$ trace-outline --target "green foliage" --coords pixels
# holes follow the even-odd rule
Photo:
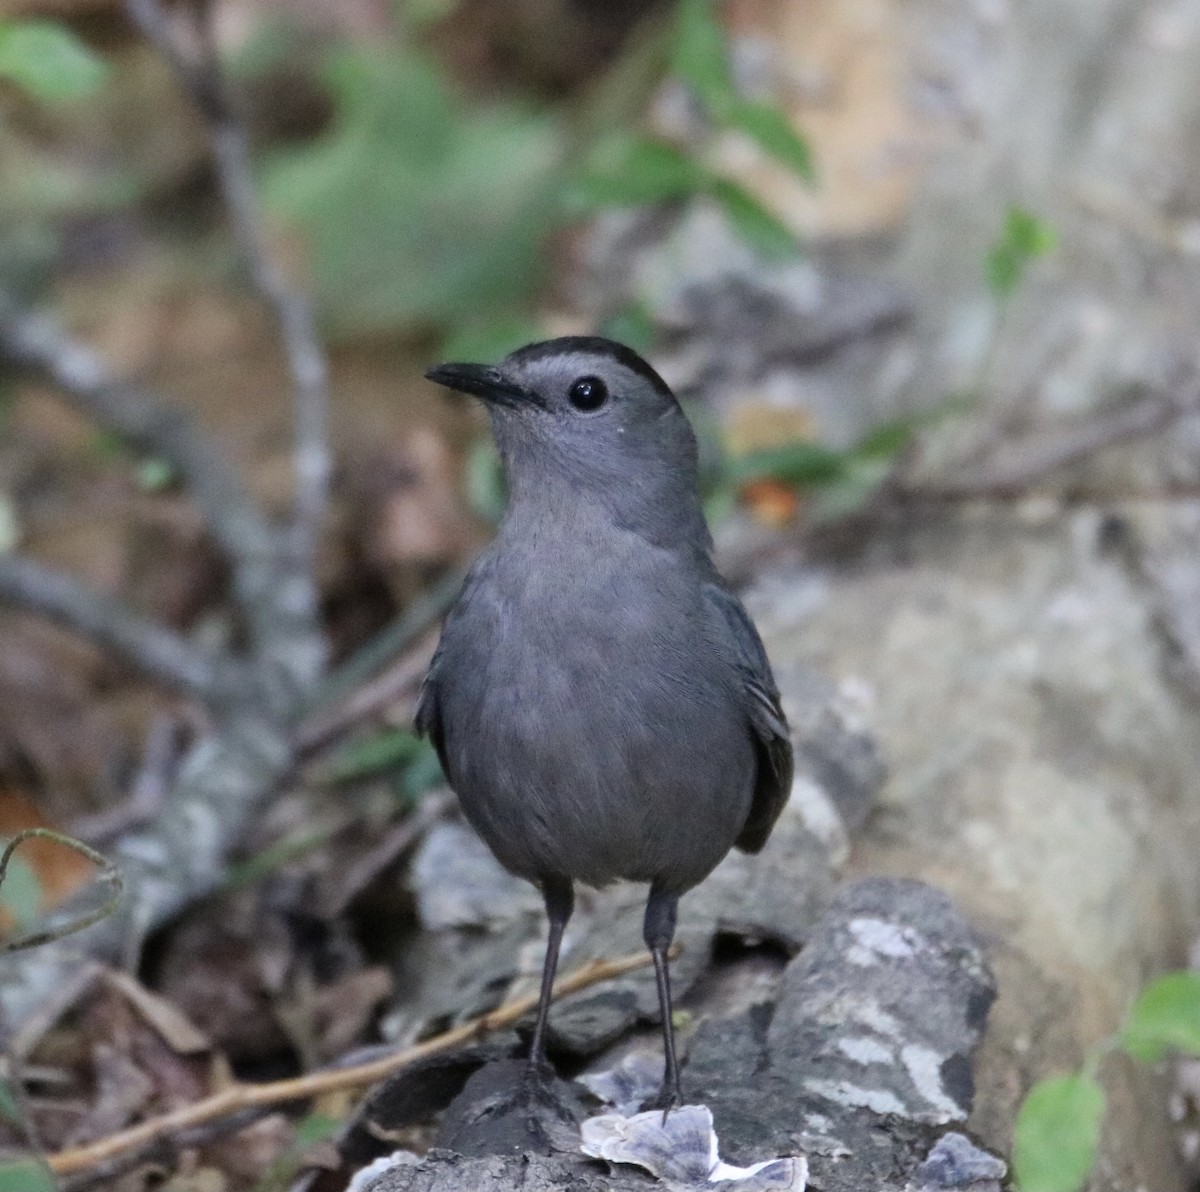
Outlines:
[[[398,6],[403,20],[409,25],[418,28],[438,22],[447,18],[459,7],[461,0],[398,0]]]
[[[705,167],[683,151],[658,139],[638,134],[622,133],[605,138],[594,148],[581,174],[566,184],[563,195],[564,205],[569,212],[584,214],[605,207],[636,206],[689,197],[710,189],[712,175]]]
[[[827,447],[808,440],[800,440],[782,446],[754,451],[730,461],[727,475],[734,483],[743,484],[759,480],[770,479],[798,488],[808,488],[829,484],[843,477],[853,457],[853,450],[845,451]]]
[[[765,257],[778,257],[796,252],[798,245],[792,231],[739,184],[714,172],[695,154],[650,136],[622,132],[604,139],[593,148],[580,175],[570,181],[563,194],[566,210],[580,213],[606,207],[634,206],[706,195],[714,199],[739,235]],[[782,111],[771,105],[740,98],[730,72],[725,32],[717,18],[714,0],[682,0],[669,69],[693,90],[718,128],[736,129],[754,139],[765,151],[809,183],[816,179],[810,149]]]
[[[472,512],[489,524],[497,525],[503,515],[507,502],[507,487],[501,461],[490,436],[475,440],[468,452],[465,463],[465,494]]]
[[[56,1192],[57,1184],[52,1174],[46,1166],[36,1158],[0,1160],[0,1192]]]
[[[176,485],[178,477],[171,463],[159,457],[150,456],[143,459],[138,463],[135,474],[135,482],[140,490],[151,493],[164,491]]]
[[[490,361],[500,359],[520,346],[541,338],[541,329],[532,319],[501,315],[494,319],[484,322],[473,320],[456,325],[442,341],[439,351],[445,361]]]
[[[108,73],[108,66],[85,45],[65,26],[55,22],[42,20],[0,20],[0,79],[9,81],[40,101],[51,103],[77,100],[87,97],[103,83]]]
[[[22,931],[38,918],[42,901],[41,883],[34,869],[18,852],[11,857],[0,888],[0,907],[11,915],[16,927]],[[0,838],[0,850],[9,842]]]
[[[1021,1192],[1075,1192],[1087,1177],[1093,1165],[1105,1105],[1104,1092],[1094,1079],[1081,1073],[1045,1079],[1035,1084],[1023,1102],[1016,1121],[1013,1156],[1014,1175]]]
[[[1104,1106],[1103,1091],[1089,1072],[1099,1058],[1115,1045],[1137,1060],[1157,1062],[1173,1051],[1200,1057],[1200,972],[1182,971],[1165,974],[1148,985],[1136,1000],[1119,1035],[1097,1048],[1083,1073],[1038,1081],[1027,1095],[1018,1114],[1013,1158],[1015,1179],[1022,1192],[1075,1192],[1085,1181],[1094,1164]]]
[[[414,806],[423,794],[434,788],[445,784],[445,778],[435,748],[428,740],[422,740],[417,752],[400,774],[398,784],[398,791],[405,805]]]
[[[403,729],[396,729],[354,740],[337,750],[323,769],[323,779],[331,784],[362,779],[373,775],[398,769],[412,761],[421,750],[422,742],[413,732]]]
[[[655,326],[652,312],[646,304],[634,302],[612,315],[604,322],[600,329],[600,334],[623,343],[641,354],[648,354],[655,343]]]
[[[404,325],[447,326],[471,319],[485,323],[528,302],[540,277],[561,155],[559,128],[553,118],[503,106],[471,114],[451,96],[437,65],[414,51],[392,47],[343,47],[330,54],[323,71],[337,111],[331,127],[314,141],[274,153],[264,173],[264,195],[271,210],[307,235],[314,281],[327,324],[333,333],[360,333]]]
[[[809,183],[815,183],[816,176],[809,145],[795,130],[785,114],[772,104],[746,100],[737,93],[729,63],[725,32],[717,18],[715,0],[682,0],[671,61],[671,72],[688,85],[705,106],[711,118],[718,126],[738,130],[750,136],[766,152]]]
[[[1120,1045],[1131,1055],[1146,1062],[1156,1062],[1170,1051],[1177,1051],[1192,1055],[1200,1055],[1200,972],[1181,971],[1166,974],[1147,986],[1134,1003],[1120,1037]]]
[[[780,259],[796,252],[798,246],[794,233],[745,189],[725,178],[714,178],[711,183],[710,192],[738,234],[764,257]]]
[[[700,161],[662,140],[637,134],[621,134],[604,140],[590,156],[583,171],[566,185],[563,198],[566,209],[579,215],[608,207],[639,206],[652,203],[708,195],[718,203],[739,235],[765,256],[781,256],[796,252],[797,242],[791,230],[740,185],[711,171]]]
[[[784,113],[770,104],[739,100],[730,106],[727,113],[727,122],[730,127],[739,129],[753,138],[761,148],[809,184],[816,184],[816,173],[809,144],[797,133]]]
[[[328,826],[313,830],[299,831],[274,842],[252,856],[230,865],[225,874],[222,888],[226,891],[241,889],[252,885],[296,860],[314,851],[326,843],[333,834],[333,828]]]
[[[714,0],[681,0],[670,65],[672,73],[689,85],[714,114],[726,111],[737,99],[729,64],[724,30],[717,19]]]
[[[315,1111],[309,1113],[297,1126],[295,1142],[298,1147],[307,1147],[331,1138],[342,1125],[341,1119]]]
[[[255,1186],[254,1192],[281,1192],[293,1184],[296,1176],[304,1164],[305,1151],[309,1148],[334,1137],[342,1125],[341,1120],[313,1110],[297,1124],[294,1141],[271,1165],[266,1173]]]
[[[1017,206],[1009,206],[1000,236],[985,257],[985,271],[990,290],[998,302],[1004,303],[1010,299],[1024,278],[1027,266],[1033,260],[1047,255],[1056,247],[1057,239],[1054,229],[1027,210]]]
[[[20,1108],[11,1090],[5,1080],[0,1079],[0,1118],[13,1125],[20,1125],[22,1118]]]

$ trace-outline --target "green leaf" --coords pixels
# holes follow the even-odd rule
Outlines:
[[[508,495],[506,481],[501,460],[490,436],[484,436],[473,442],[466,456],[464,477],[467,500],[472,512],[494,526],[501,520],[507,505]]]
[[[38,1160],[30,1158],[0,1161],[0,1192],[56,1192],[57,1184],[52,1174],[46,1166]]]
[[[1025,209],[1014,206],[1007,209],[1005,225],[1005,241],[1026,258],[1033,258],[1046,255],[1056,247],[1057,236],[1053,228]]]
[[[435,747],[427,740],[421,740],[419,750],[413,759],[405,768],[399,782],[399,792],[407,806],[414,806],[426,791],[445,784],[445,779]]]
[[[17,849],[10,859],[3,883],[0,887],[0,907],[7,911],[18,928],[23,929],[38,919],[43,899],[43,892],[36,872]],[[8,844],[8,840],[0,838],[0,852]]]
[[[599,208],[635,206],[682,198],[704,190],[710,185],[711,177],[707,170],[685,153],[664,141],[639,135],[619,135],[607,139],[592,153],[586,170],[566,186],[562,201],[568,212],[585,213]]]
[[[485,322],[471,321],[452,327],[438,349],[442,359],[458,361],[491,361],[500,359],[518,347],[544,337],[540,326],[532,319],[503,314]]]
[[[728,125],[739,129],[754,139],[762,149],[791,170],[806,182],[814,185],[817,180],[810,149],[806,140],[796,132],[786,115],[771,104],[739,100],[729,110],[726,119]]]
[[[845,475],[849,458],[847,454],[807,440],[799,440],[792,444],[750,452],[728,462],[728,475],[735,483],[744,484],[755,480],[770,479],[798,487],[808,487],[832,483]]]
[[[1094,1162],[1105,1105],[1103,1089],[1092,1078],[1078,1074],[1043,1080],[1034,1085],[1022,1103],[1016,1121],[1013,1154],[1014,1178],[1021,1192],[1075,1192],[1087,1179]]]
[[[644,303],[634,302],[617,312],[604,321],[599,333],[606,337],[625,344],[641,354],[647,354],[654,344],[656,337],[656,328],[652,312]]]
[[[354,741],[338,750],[323,770],[322,776],[326,782],[336,783],[362,778],[399,767],[411,761],[420,750],[420,740],[410,730],[398,729],[380,733]]]
[[[104,82],[109,67],[66,27],[55,22],[39,20],[17,21],[0,21],[0,79],[6,79],[40,100],[53,103],[80,99],[87,96]]]
[[[0,1078],[0,1118],[14,1125],[19,1125],[22,1119],[20,1108],[10,1088],[4,1080]]]
[[[763,256],[770,258],[781,258],[798,253],[797,239],[790,229],[743,188],[727,179],[713,179],[708,191],[718,203],[740,237]]]
[[[1006,301],[1016,290],[1023,278],[1027,264],[1035,258],[1047,255],[1057,245],[1057,235],[1051,227],[1023,208],[1013,206],[1007,210],[1001,235],[985,257],[985,271],[990,289],[998,301]]]
[[[178,478],[173,465],[168,461],[160,457],[150,456],[140,461],[136,469],[135,480],[138,488],[143,491],[152,493],[165,491],[174,485]]]
[[[295,1144],[297,1148],[308,1147],[331,1138],[340,1128],[342,1124],[341,1120],[326,1114],[314,1111],[301,1120],[296,1127]]]
[[[717,18],[715,0],[682,0],[671,58],[671,71],[691,87],[719,118],[737,101],[729,64],[726,34]]]
[[[313,278],[326,326],[335,336],[387,331],[400,326],[441,327],[471,320],[483,323],[529,305],[543,275],[554,202],[561,182],[562,128],[556,117],[503,104],[470,111],[451,94],[444,74],[433,60],[387,41],[337,50],[325,61],[325,79],[334,96],[335,115],[329,126],[309,143],[276,150],[263,174],[263,195],[271,211],[306,238]]]
[[[1200,972],[1181,971],[1166,974],[1149,984],[1138,997],[1130,1012],[1120,1039],[1123,1048],[1136,1058],[1148,1062],[1158,1062],[1168,1051],[1178,1051],[1191,1055],[1200,1055]]]
[[[226,872],[223,885],[225,890],[235,890],[249,886],[313,851],[327,842],[333,834],[333,827],[326,826],[313,831],[299,831],[269,845],[258,853],[230,866]]]
[[[920,430],[940,423],[952,416],[968,412],[974,403],[961,397],[949,397],[918,411],[876,424],[859,441],[852,450],[852,454],[857,460],[894,456],[909,445]]]

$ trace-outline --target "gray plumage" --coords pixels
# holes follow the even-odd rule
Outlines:
[[[570,337],[521,348],[496,368],[449,364],[430,371],[430,378],[484,399],[509,483],[509,505],[495,540],[472,569],[446,622],[418,702],[415,725],[432,740],[466,816],[507,869],[542,886],[552,921],[547,986],[570,903],[571,881],[602,885],[617,878],[651,883],[646,936],[659,967],[665,1013],[669,1002],[665,960],[678,896],[702,880],[734,845],[754,853],[763,846],[791,788],[792,758],[786,723],[765,651],[751,620],[716,570],[698,491],[696,438],[675,397],[648,364],[618,343],[591,337]],[[665,1107],[678,1101],[678,1078],[668,1031],[668,1076],[660,1101]],[[534,1060],[539,1060],[545,1006],[535,1035]]]

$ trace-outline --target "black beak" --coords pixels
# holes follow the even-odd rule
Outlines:
[[[493,366],[464,363],[447,363],[429,369],[425,374],[426,378],[445,387],[477,397],[488,403],[506,406],[529,404],[541,405],[541,401],[534,392],[507,379],[499,369]]]

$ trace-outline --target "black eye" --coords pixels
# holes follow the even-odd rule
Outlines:
[[[601,379],[595,376],[586,376],[578,379],[572,384],[568,394],[569,401],[577,409],[584,411],[595,411],[605,404],[609,396],[607,387]]]

